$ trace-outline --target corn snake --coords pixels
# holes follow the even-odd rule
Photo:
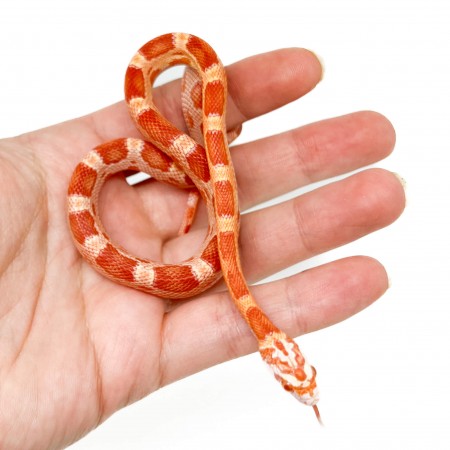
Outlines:
[[[125,79],[125,99],[132,119],[145,140],[132,138],[117,139],[95,147],[75,168],[68,189],[68,214],[70,227],[75,244],[84,259],[102,274],[116,282],[163,298],[182,299],[201,293],[216,283],[223,276],[235,305],[257,339],[260,354],[284,389],[294,395],[300,402],[313,407],[320,422],[315,369],[306,362],[296,343],[272,323],[255,301],[248,287],[241,268],[238,240],[239,226],[239,212],[236,180],[231,161],[228,145],[239,133],[240,129],[227,131],[225,120],[227,91],[225,70],[213,49],[204,41],[192,35],[175,32],[153,39],[140,48],[128,66]],[[197,254],[178,264],[167,264],[136,257],[111,242],[99,218],[97,205],[100,190],[110,175],[127,170],[145,172],[158,180],[190,191],[187,209],[181,230],[187,232],[192,222],[200,195],[206,205],[209,223],[207,235]],[[189,135],[180,131],[162,116],[153,102],[152,89],[156,77],[166,68],[181,64],[188,66],[182,84],[182,109]]]

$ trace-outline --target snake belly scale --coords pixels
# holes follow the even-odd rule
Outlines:
[[[318,395],[315,369],[306,362],[296,343],[272,323],[253,298],[242,271],[238,248],[239,212],[236,181],[228,146],[229,142],[239,134],[240,129],[227,131],[225,120],[227,91],[225,70],[213,49],[204,40],[190,34],[171,33],[156,38],[143,45],[130,62],[125,76],[125,98],[131,117],[144,139],[129,138],[117,139],[100,145],[91,150],[75,169],[68,188],[68,213],[70,227],[75,244],[84,259],[101,273],[115,282],[165,298],[182,299],[201,293],[213,285],[223,276],[235,305],[258,341],[260,354],[284,389],[292,394],[304,404],[312,406],[319,421],[320,417],[317,407]],[[142,171],[159,180],[190,191],[183,229],[187,231],[193,219],[197,202],[200,195],[207,206],[209,225],[205,239],[196,255],[178,264],[166,264],[133,256],[110,240],[98,216],[98,198],[101,187],[111,174],[127,170]],[[152,89],[156,77],[166,68],[180,64],[188,66],[182,84],[182,108],[189,134],[182,132],[163,117],[153,102]]]

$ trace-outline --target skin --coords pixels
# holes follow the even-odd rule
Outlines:
[[[59,448],[76,441],[121,408],[174,381],[227,360],[256,351],[256,342],[234,307],[223,283],[192,300],[178,303],[163,300],[117,285],[99,275],[81,259],[72,243],[66,220],[66,191],[73,168],[89,149],[113,138],[138,135],[122,102],[90,115],[18,137],[0,141],[0,168],[2,175],[0,202],[0,424],[0,440],[5,448]],[[405,203],[404,190],[397,176],[382,169],[368,169],[290,200],[241,217],[241,254],[246,278],[252,283],[288,266],[354,240],[392,223],[401,214]],[[377,112],[360,112],[307,125],[284,133],[231,148],[238,181],[241,211],[301,186],[366,166],[386,157],[393,149],[396,135],[390,122]],[[367,307],[384,293],[389,283],[383,265],[370,257],[357,256],[329,263],[292,276],[253,288],[256,298],[274,323],[294,337],[337,323]],[[201,208],[189,235],[177,237],[186,201],[186,193],[150,180],[133,188],[125,184],[123,174],[107,182],[100,199],[102,221],[112,238],[135,254],[172,262],[193,255],[206,230],[205,212]],[[227,120],[230,128],[304,96],[321,80],[322,67],[313,53],[300,49],[285,49],[248,58],[228,67],[229,93]],[[178,81],[155,90],[155,97],[163,114],[182,128]]]

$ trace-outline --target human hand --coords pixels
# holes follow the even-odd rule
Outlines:
[[[0,142],[0,167],[3,177],[0,199],[0,286],[2,294],[0,305],[0,440],[6,448],[59,448],[77,440],[122,407],[171,382],[221,362],[256,350],[255,340],[233,306],[223,283],[188,302],[174,304],[118,285],[101,276],[82,260],[70,238],[66,215],[66,191],[74,167],[91,147],[118,137],[137,136],[123,102],[88,116]],[[390,172],[372,168],[278,205],[241,216],[241,254],[246,278],[252,283],[299,261],[354,240],[393,222],[404,207],[404,192],[398,179]],[[293,189],[365,166],[390,154],[396,137],[390,123],[378,113],[362,112],[313,124],[231,149],[239,187],[240,205],[243,210]],[[292,336],[316,330],[348,318],[378,298],[387,288],[386,272],[378,262],[368,257],[354,257],[330,263],[281,280],[252,288],[258,302],[275,323]],[[109,235],[135,255],[175,262],[193,254],[206,230],[205,212],[199,214],[189,235],[176,236],[185,208],[186,194],[151,180],[130,188],[119,175],[105,185],[100,202],[102,218]],[[298,49],[286,49],[246,59],[228,68],[229,99],[227,120],[231,128],[298,98],[313,88],[321,78],[321,65],[312,53]],[[155,90],[155,98],[164,116],[182,128],[178,81]]]

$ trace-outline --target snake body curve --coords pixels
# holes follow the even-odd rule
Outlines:
[[[131,117],[145,139],[127,138],[114,140],[95,147],[75,168],[68,190],[68,214],[70,227],[75,244],[82,256],[98,271],[115,282],[165,298],[182,299],[198,294],[209,288],[223,276],[235,305],[257,339],[260,354],[284,389],[292,394],[303,403],[314,407],[316,415],[320,421],[317,407],[318,397],[315,369],[306,362],[297,344],[272,323],[253,298],[242,271],[238,248],[239,214],[236,180],[227,143],[239,134],[240,129],[227,131],[225,120],[227,91],[225,70],[213,49],[197,36],[181,33],[173,33],[160,36],[148,42],[136,53],[127,69],[125,80],[125,98]],[[100,190],[107,178],[113,174],[125,170],[143,171],[159,180],[191,191],[183,230],[190,228],[199,194],[207,206],[209,225],[207,235],[197,254],[178,264],[166,264],[136,257],[113,243],[108,236],[98,216],[98,199]],[[182,89],[182,108],[189,134],[183,133],[162,116],[153,102],[152,87],[157,76],[166,68],[181,64],[187,66]]]

